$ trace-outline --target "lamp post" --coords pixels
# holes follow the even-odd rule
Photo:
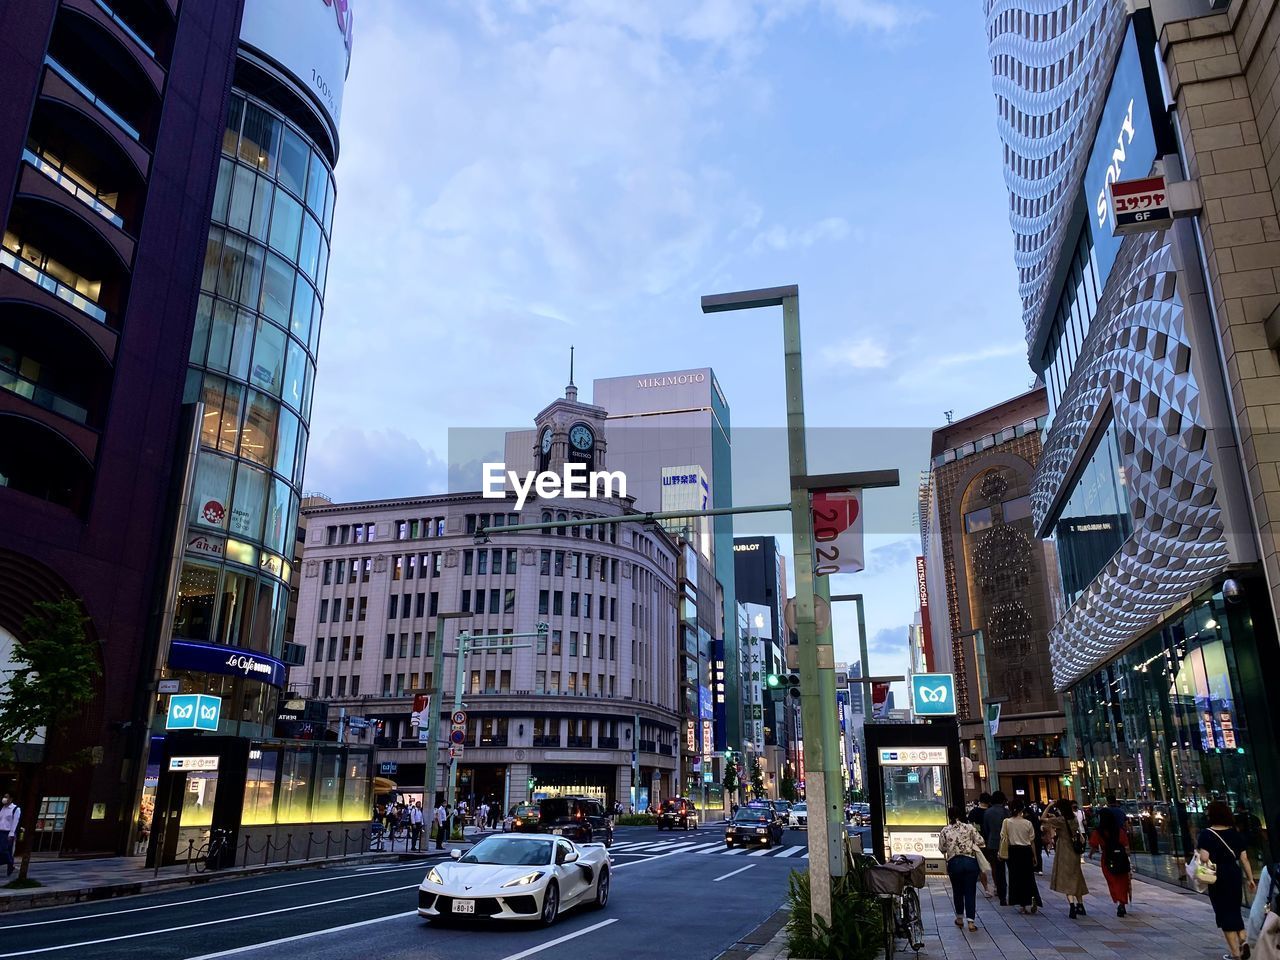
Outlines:
[[[424,801],[434,808],[438,779],[440,710],[442,705],[444,646],[444,623],[449,620],[470,618],[474,615],[470,612],[452,611],[437,614],[435,618],[435,645],[433,655],[433,669],[431,689],[427,691],[431,698],[428,717],[429,729],[426,747],[426,765],[424,773]]]

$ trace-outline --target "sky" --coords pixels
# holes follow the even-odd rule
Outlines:
[[[906,628],[915,613],[915,489],[934,428],[1026,390],[1034,378],[1027,367],[980,0],[435,0],[359,0],[342,115],[337,204],[305,485],[345,501],[445,492],[450,427],[527,428],[538,410],[564,391],[571,343],[583,400],[594,378],[712,366],[731,408],[735,432],[785,427],[780,310],[702,315],[702,294],[794,283],[799,284],[811,472],[898,467],[903,488],[867,493],[866,571],[833,578],[832,592],[864,592],[872,674],[904,673]],[[853,610],[843,603],[835,613],[837,659],[858,659]],[[750,484],[755,465],[745,453],[735,458],[735,496]]]

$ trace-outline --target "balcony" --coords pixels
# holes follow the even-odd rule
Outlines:
[[[560,747],[560,738],[557,736],[539,736],[535,735],[532,739],[532,746],[546,748],[556,748]]]
[[[107,323],[107,313],[93,301],[65,283],[57,279],[31,263],[20,258],[8,249],[0,248],[0,267],[6,267],[50,293],[58,299],[64,302],[100,323]]]
[[[590,748],[592,744],[590,736],[582,737],[569,736],[567,739],[567,746],[570,748]]]
[[[88,410],[60,396],[53,391],[0,366],[0,389],[24,398],[43,408],[81,424],[87,423]]]
[[[155,46],[158,41],[143,39],[143,31],[149,36],[163,34],[163,29],[157,17],[148,22],[141,6],[127,1],[118,5],[115,0],[63,0],[63,9],[78,14],[90,23],[74,22],[70,26],[83,34],[107,53],[127,55],[133,67],[145,74],[153,89],[158,95],[163,89],[165,73],[159,62]],[[122,11],[133,19],[132,23],[123,16]]]
[[[668,744],[658,744],[657,748],[657,752],[662,755],[671,756],[673,752],[672,746]]]
[[[619,738],[615,736],[611,737],[602,737],[604,736],[598,738],[598,745],[600,749],[619,749]]]
[[[10,409],[25,403],[0,391],[0,475],[5,479],[0,496],[8,496],[8,490],[57,504],[79,514],[86,505],[92,481],[91,460],[61,433],[48,425],[31,418],[25,410]],[[88,433],[87,428],[79,427],[78,431]]]
[[[22,157],[25,162],[97,214],[123,230],[124,220],[113,208],[99,199],[95,191],[91,191],[58,166],[28,149],[24,149]]]
[[[657,753],[657,746],[656,741],[641,739],[638,742],[640,752]]]
[[[70,71],[51,56],[45,56],[45,64],[75,90],[86,100],[120,128],[130,139],[141,142],[141,133],[137,129],[75,77]]]

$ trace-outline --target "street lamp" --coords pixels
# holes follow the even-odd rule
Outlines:
[[[701,309],[707,313],[782,306],[783,316],[784,361],[786,394],[789,474],[791,478],[791,517],[796,585],[795,625],[798,638],[798,658],[803,686],[810,694],[802,699],[802,715],[806,734],[806,791],[811,811],[821,811],[818,816],[810,816],[808,836],[812,865],[825,856],[827,869],[811,870],[811,903],[813,915],[831,923],[832,878],[845,875],[844,836],[840,799],[834,796],[841,781],[832,635],[829,628],[819,632],[815,620],[816,598],[830,592],[826,578],[815,582],[810,514],[810,488],[805,485],[808,473],[803,385],[802,356],[797,285],[784,286],[701,297]]]
[[[424,800],[434,808],[438,777],[438,762],[440,714],[444,653],[444,621],[471,618],[472,612],[453,611],[435,614],[435,646],[433,654],[433,668],[429,714],[429,728],[424,779]],[[461,669],[460,662],[455,668]]]

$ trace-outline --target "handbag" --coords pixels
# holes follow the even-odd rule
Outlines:
[[[1251,955],[1261,960],[1280,960],[1280,915],[1269,908],[1253,951]]]
[[[1085,840],[1082,834],[1077,831],[1073,831],[1070,835],[1070,843],[1072,848],[1077,855],[1083,855],[1085,850]]]

